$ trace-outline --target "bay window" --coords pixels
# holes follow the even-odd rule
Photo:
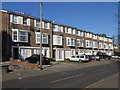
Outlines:
[[[24,30],[14,29],[12,29],[12,41],[15,42],[28,42],[28,32]]]

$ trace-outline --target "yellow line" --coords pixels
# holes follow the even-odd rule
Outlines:
[[[81,90],[84,90],[88,88],[91,88],[97,84],[105,80],[114,75],[115,75],[117,74],[113,74],[109,76],[105,78],[104,78],[101,80],[92,84],[87,86],[88,87],[86,87]],[[118,77],[118,74],[117,75]]]

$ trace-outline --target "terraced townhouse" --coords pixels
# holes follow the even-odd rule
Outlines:
[[[59,24],[49,20],[43,20],[42,23],[42,54],[48,57],[55,58],[56,61],[60,61],[65,60],[65,59],[77,54],[79,55],[83,54],[90,55],[96,55],[96,53],[100,51],[105,53],[109,55],[113,54],[113,47],[112,38],[105,36],[107,35],[100,34],[96,34],[92,32],[85,31],[77,28],[65,25]],[[40,22],[39,18],[38,18],[31,16],[26,15],[22,13],[17,13],[9,11],[4,10],[0,10],[0,14],[2,15],[2,53],[3,58],[6,57],[8,58],[6,59],[13,58],[18,59],[25,60],[25,58],[30,56],[33,54],[39,54],[40,42],[40,27],[39,29]]]

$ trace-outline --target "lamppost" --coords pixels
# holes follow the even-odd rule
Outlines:
[[[42,0],[40,0],[40,55],[39,68],[41,70],[43,70],[42,65]]]

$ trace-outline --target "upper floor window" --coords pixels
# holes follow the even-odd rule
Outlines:
[[[98,48],[98,42],[93,42],[93,48]]]
[[[36,27],[39,28],[40,28],[40,21],[38,20],[36,20]]]
[[[99,40],[103,40],[103,37],[101,36],[100,35]]]
[[[83,32],[81,30],[80,32],[80,36],[83,36]]]
[[[28,25],[30,26],[30,18],[26,17],[25,17],[14,15],[11,14],[10,17],[10,22],[15,23],[13,24],[17,24]]]
[[[93,35],[93,39],[97,39],[97,35]]]
[[[53,45],[62,45],[62,36],[54,35],[53,36]]]
[[[67,42],[67,46],[75,46],[75,39],[74,38],[66,37],[67,41],[66,44]]]
[[[102,49],[103,49],[103,43],[99,43],[99,48]]]
[[[12,41],[17,42],[28,42],[28,32],[23,30],[13,29],[12,30]]]
[[[90,34],[90,38],[92,38],[92,34]]]
[[[48,44],[48,34],[43,33],[42,36],[42,43],[44,44]],[[36,43],[39,44],[40,42],[40,32],[36,32]]]
[[[90,38],[90,33],[85,33],[85,37]]]
[[[23,24],[26,25],[27,25],[27,18],[23,18]]]
[[[45,22],[43,24],[43,28],[46,29],[50,29],[50,25],[49,24],[51,23]]]
[[[77,31],[77,35],[79,36],[83,36],[83,32],[81,31]]]
[[[53,23],[53,31],[62,32],[63,32],[63,27],[58,25],[54,25]]]
[[[88,40],[86,40],[86,47],[88,48],[92,48],[92,41]]]
[[[48,44],[48,34],[43,34],[42,37],[42,43],[47,44]]]
[[[79,47],[83,47],[84,42],[82,41],[84,40],[81,40],[77,39],[77,46]]]
[[[109,39],[109,43],[110,42],[113,40]]]
[[[66,33],[71,34],[76,34],[76,29],[69,28],[65,27],[65,29]]]
[[[18,16],[16,15],[12,15],[11,13],[10,18],[10,22],[13,23],[18,24]]]

